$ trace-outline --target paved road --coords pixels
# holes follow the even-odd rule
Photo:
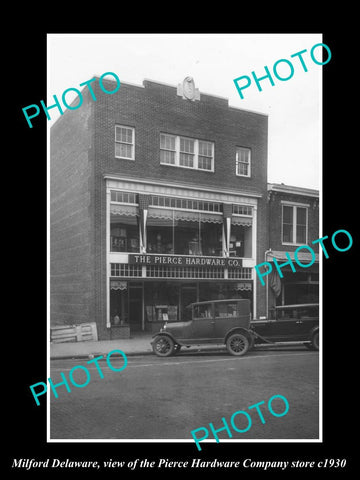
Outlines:
[[[318,439],[319,423],[319,355],[302,347],[257,350],[239,358],[233,357],[222,351],[214,352],[182,353],[176,357],[160,358],[152,355],[142,356],[129,356],[127,367],[121,372],[112,372],[104,362],[99,362],[105,378],[100,377],[95,364],[87,366],[91,374],[91,380],[87,386],[80,388],[72,387],[70,394],[63,386],[59,387],[57,400],[51,392],[50,419],[50,439],[184,439],[192,441],[191,430],[213,423],[215,428],[222,427],[221,418],[225,417],[230,422],[231,415],[238,410],[249,411],[247,407],[264,400],[265,404],[261,407],[266,423],[262,423],[255,409],[251,410],[252,426],[246,433],[233,433],[233,439]],[[69,372],[75,365],[86,365],[86,360],[52,360],[50,375],[55,384],[61,380],[60,371],[69,379]],[[289,412],[281,417],[272,416],[265,406],[272,395],[282,395],[289,401]],[[84,372],[79,370],[73,378],[80,384],[85,382]],[[272,407],[280,413],[284,407],[280,400],[275,400]],[[113,367],[120,368],[123,364],[123,359],[112,357]],[[247,425],[241,423],[243,416],[238,416],[238,429],[245,429]],[[220,432],[219,438],[228,439],[226,432]]]

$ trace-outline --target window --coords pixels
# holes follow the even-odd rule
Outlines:
[[[236,150],[236,175],[241,176],[250,177],[251,175],[251,150],[247,148],[242,147],[238,147]]]
[[[219,318],[230,317],[235,317],[237,313],[237,304],[235,303],[225,303],[219,302],[221,303],[215,303],[215,317]]]
[[[206,171],[214,171],[214,144],[211,142],[161,133],[160,136],[160,163],[164,165],[171,165],[179,167],[188,168]]]
[[[134,142],[135,132],[134,128],[117,125],[115,127],[115,158],[122,158],[127,159],[134,160]]]
[[[282,243],[305,244],[307,243],[307,207],[291,205],[282,205]]]

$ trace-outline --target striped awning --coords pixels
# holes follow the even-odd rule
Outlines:
[[[137,216],[139,211],[137,206],[133,205],[124,205],[110,204],[110,213],[114,215],[135,216]]]
[[[252,226],[252,218],[240,216],[233,215],[231,218],[231,223],[234,225],[248,226],[248,227]]]
[[[149,207],[148,218],[152,218],[165,219],[177,221],[181,220],[184,221],[202,222],[217,223],[223,223],[223,218],[221,214],[216,214],[205,212],[196,212],[180,210],[174,210],[157,208]]]
[[[296,261],[294,256],[294,252],[276,251],[272,251],[267,254],[267,260],[271,260],[272,258],[276,258],[276,260],[280,261],[284,261],[288,260],[286,253],[287,254],[288,254],[292,260]],[[297,254],[297,257],[300,262],[305,264],[307,263],[311,263],[313,257],[311,253],[303,252],[299,251]],[[315,254],[315,262],[318,263],[319,261],[319,254]]]

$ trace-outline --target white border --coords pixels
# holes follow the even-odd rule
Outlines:
[[[319,296],[320,300],[320,338],[319,361],[319,439],[249,439],[245,440],[237,439],[220,439],[220,443],[323,443],[323,373],[323,311],[322,296],[323,292],[322,283],[323,279],[322,270],[323,257],[319,254],[320,282]],[[47,332],[46,336],[47,340],[47,377],[50,377],[50,252],[50,144],[50,124],[48,120],[47,125],[47,143],[46,147],[47,155],[47,252],[46,256],[47,260]],[[50,394],[46,394],[47,412],[47,422],[46,426],[47,436],[47,443],[133,443],[194,443],[194,439],[50,439]],[[323,136],[322,125],[322,84],[323,72],[321,68],[321,73],[319,76],[320,87],[319,110],[321,122],[320,129],[319,156],[322,160],[319,164],[320,173],[319,204],[319,229],[320,239],[322,236],[322,222],[323,218],[322,211],[322,164],[323,160],[322,143]],[[49,72],[50,58],[48,46],[48,39],[51,34],[47,34],[47,91],[50,92],[50,83]],[[204,443],[217,443],[216,440],[208,439]],[[133,34],[128,34],[130,40]],[[86,36],[86,34],[76,34],[79,35]],[[230,106],[229,104],[229,108],[236,108]],[[87,34],[92,37],[92,34]]]

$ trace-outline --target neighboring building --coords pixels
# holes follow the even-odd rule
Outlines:
[[[278,184],[268,183],[269,218],[269,237],[268,249],[264,257],[264,261],[271,262],[275,258],[280,266],[288,261],[286,253],[289,254],[296,271],[292,270],[291,265],[287,265],[281,268],[282,279],[279,275],[274,264],[271,274],[264,278],[267,285],[261,288],[266,289],[268,309],[276,305],[283,305],[305,303],[319,303],[319,250],[318,245],[311,242],[319,238],[319,194],[318,190]],[[298,251],[298,259],[302,265],[311,265],[307,267],[299,267],[294,258],[294,252],[301,245],[309,245],[315,253],[315,262],[311,252],[305,249]]]
[[[93,87],[97,100],[92,99],[89,90],[83,89],[83,106],[60,116],[51,129],[51,158],[50,162],[51,194],[51,325],[96,321],[99,339],[116,338],[120,334],[118,322],[129,324],[131,332],[157,329],[159,318],[179,319],[186,305],[194,301],[231,297],[250,298],[253,316],[264,315],[266,311],[265,295],[256,295],[257,284],[254,266],[263,260],[267,244],[267,145],[268,119],[266,115],[229,107],[227,99],[198,92],[191,78],[176,87],[147,80],[140,86],[122,83],[119,91],[112,95],[103,93],[98,87]],[[112,81],[103,80],[111,92]]]

